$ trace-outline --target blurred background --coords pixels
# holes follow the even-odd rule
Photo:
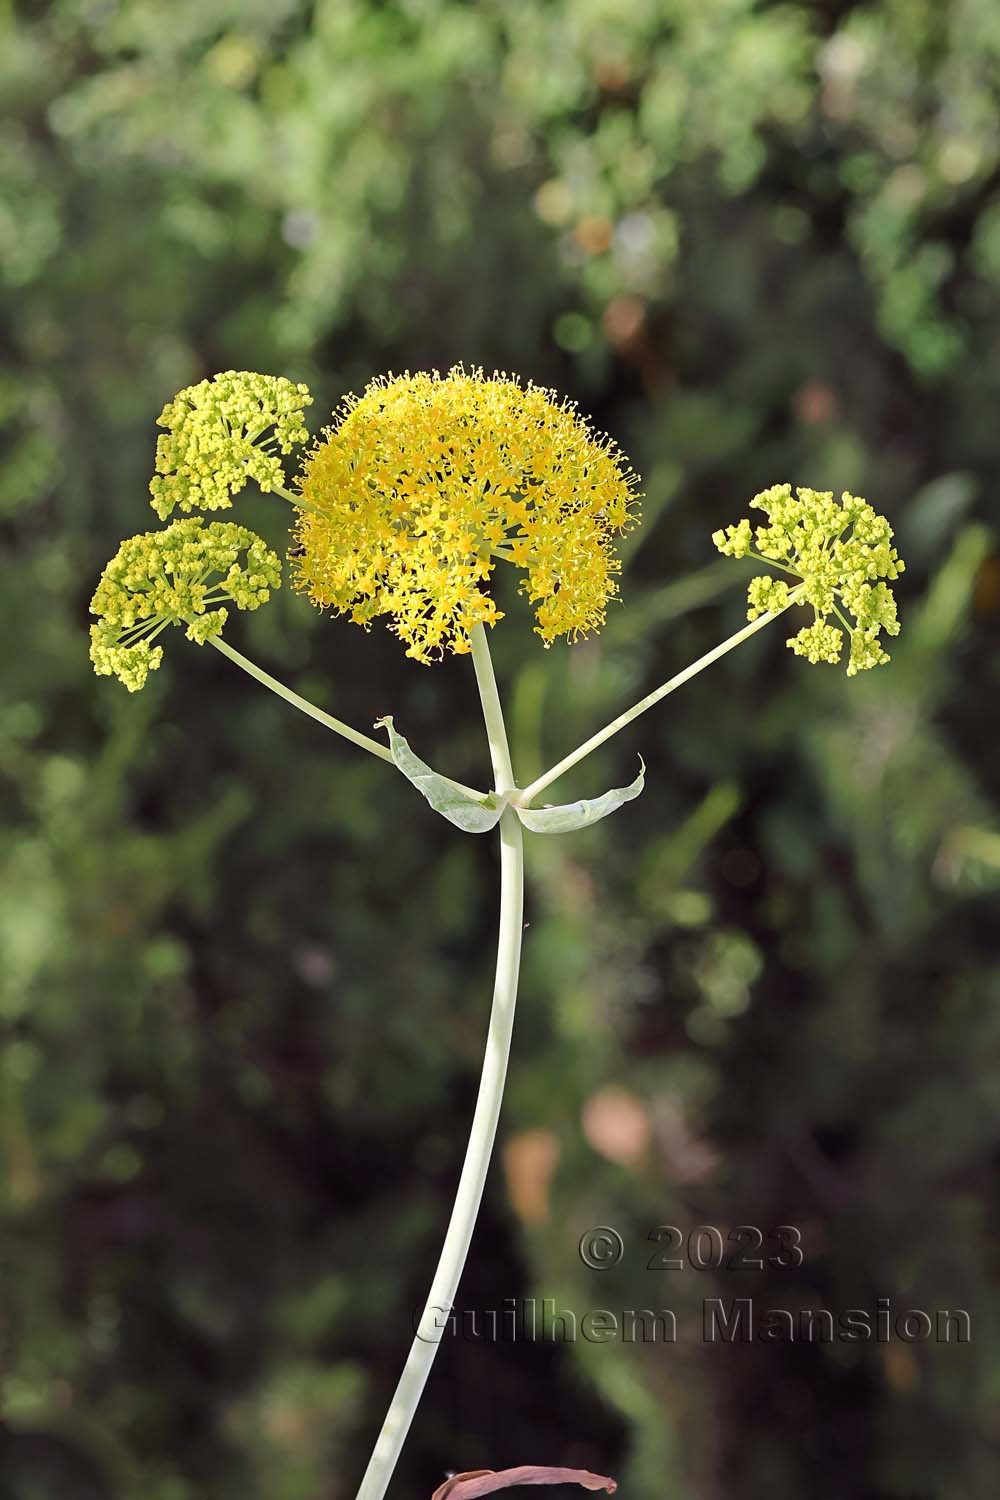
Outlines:
[[[993,0],[629,0],[315,0],[7,0],[1,7],[0,229],[3,588],[0,1193],[0,1492],[22,1500],[350,1500],[394,1386],[441,1242],[477,1081],[492,972],[497,870],[492,840],[459,836],[396,777],[173,633],[163,668],[136,697],[89,671],[89,595],[120,538],[155,525],[146,496],[160,406],[181,386],[232,366],[309,381],[315,430],[343,393],[383,371],[471,362],[511,369],[569,394],[623,445],[644,477],[646,523],[629,543],[623,597],[598,640],[544,652],[518,600],[493,638],[521,782],[740,624],[748,569],[716,556],[709,535],[777,480],[863,493],[891,517],[907,564],[893,665],[858,679],[796,660],[768,630],[616,739],[557,788],[569,800],[649,772],[643,800],[580,836],[532,840],[521,1010],[499,1149],[460,1301],[471,1310],[549,1296],[565,1309],[672,1307],[682,1330],[677,1345],[445,1341],[393,1490],[426,1497],[448,1470],[551,1462],[613,1473],[631,1499],[975,1500],[995,1494],[1000,1442],[1000,983],[996,896],[1000,878],[1000,556],[994,479],[1000,450],[1000,12]],[[323,618],[287,591],[229,636],[266,668],[360,728],[388,711],[426,759],[460,779],[483,781],[488,766],[469,661],[416,667],[388,634]],[[704,1345],[701,1301],[739,1295],[762,1307],[967,1309],[973,1342]],[[660,1225],[802,1229],[801,1269],[647,1271]],[[621,1265],[592,1272],[576,1252],[581,1233],[602,1223],[623,1235]],[[288,511],[248,492],[239,516],[282,547]]]

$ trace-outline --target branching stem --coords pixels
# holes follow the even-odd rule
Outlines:
[[[415,1413],[441,1339],[446,1332],[475,1225],[494,1144],[506,1076],[516,1000],[523,925],[523,850],[521,826],[509,806],[500,820],[500,903],[498,949],[492,1008],[479,1090],[457,1192],[439,1261],[415,1337],[356,1499],[382,1500]],[[471,633],[473,658],[490,748],[496,791],[508,791],[514,786],[507,737],[484,627],[478,623]]]

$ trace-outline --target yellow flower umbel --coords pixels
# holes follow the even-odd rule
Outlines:
[[[348,397],[338,419],[306,457],[299,487],[310,509],[298,514],[295,585],[319,606],[332,608],[364,626],[384,614],[412,657],[423,663],[470,649],[469,632],[477,622],[492,626],[501,616],[486,587],[498,560],[526,570],[521,586],[536,610],[536,630],[546,644],[563,635],[572,640],[604,623],[607,602],[618,593],[613,539],[637,522],[635,479],[610,440],[594,434],[572,405],[543,389],[506,376],[455,367],[446,375],[421,373],[372,382],[361,398]]]
[[[749,504],[765,513],[770,524],[754,527],[748,518],[715,533],[712,540],[724,555],[757,559],[790,575],[792,582],[765,576],[752,579],[748,587],[748,617],[751,621],[768,612],[779,612],[795,601],[814,606],[814,620],[785,643],[797,654],[813,662],[839,662],[846,630],[850,640],[847,676],[886,663],[890,659],[879,640],[882,631],[893,637],[900,632],[894,596],[883,580],[896,580],[906,567],[891,544],[892,528],[865,500],[844,491],[839,503],[831,493],[799,487],[793,496],[790,484],[781,484],[759,493]]]

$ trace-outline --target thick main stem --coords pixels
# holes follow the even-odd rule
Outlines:
[[[733,649],[775,620],[784,610],[765,613],[708,652],[642,699],[587,740],[523,790],[517,799],[520,805],[527,807],[538,794],[610,738],[664,698]],[[799,601],[797,590],[792,592],[787,607]]]
[[[521,825],[509,806],[500,818],[500,910],[496,972],[486,1048],[477,1099],[459,1183],[441,1254],[411,1349],[358,1492],[357,1500],[381,1500],[391,1477],[440,1343],[446,1333],[477,1217],[495,1139],[507,1069],[515,1007],[523,925],[523,849]],[[472,633],[473,658],[488,736],[496,790],[509,792],[514,785],[504,721],[483,626],[477,625]]]

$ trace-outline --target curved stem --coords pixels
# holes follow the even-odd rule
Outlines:
[[[538,794],[610,738],[668,695],[784,613],[783,609],[776,612],[767,612],[731,636],[670,679],[592,736],[523,790],[517,799],[519,805],[527,807]],[[800,590],[793,590],[785,609],[798,602]]]
[[[410,1426],[441,1339],[447,1334],[454,1302],[475,1225],[495,1139],[508,1062],[518,980],[523,922],[523,849],[521,825],[509,806],[500,819],[500,910],[496,973],[488,1035],[478,1094],[460,1179],[441,1254],[411,1349],[358,1492],[357,1500],[382,1500]],[[478,624],[472,633],[473,656],[498,790],[509,790],[514,782],[503,719],[483,627]]]

